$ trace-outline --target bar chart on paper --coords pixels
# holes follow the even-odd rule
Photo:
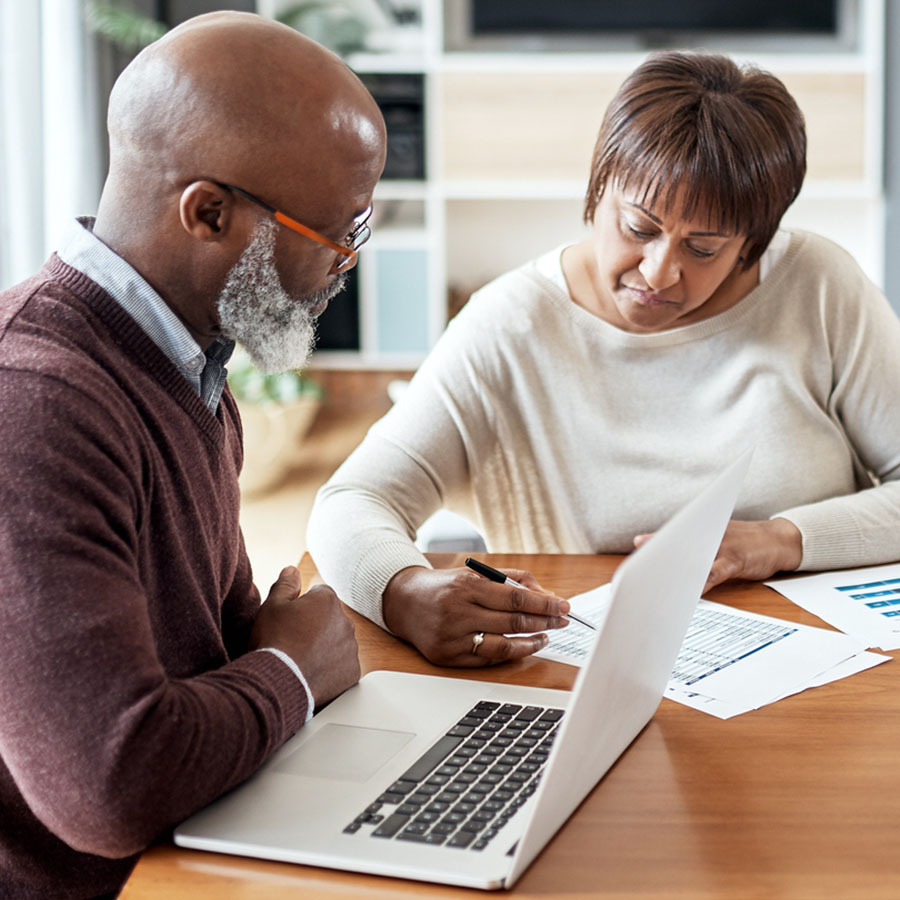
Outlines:
[[[847,585],[839,585],[834,588],[850,599],[864,604],[868,608],[887,618],[900,616],[900,577],[878,581]]]
[[[843,570],[768,582],[769,586],[803,608],[843,631],[856,637],[868,646],[888,650],[900,649],[900,564],[891,564],[861,569]]]

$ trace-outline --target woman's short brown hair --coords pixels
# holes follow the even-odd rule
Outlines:
[[[648,57],[624,82],[607,108],[595,147],[583,218],[590,225],[603,190],[614,181],[620,188],[636,187],[651,206],[660,198],[668,211],[679,187],[685,186],[682,214],[686,219],[705,212],[715,227],[746,235],[751,240],[743,262],[747,268],[759,258],[777,229],[782,216],[799,193],[806,170],[806,140],[804,118],[795,101],[778,77],[751,66],[740,67],[726,56],[703,53],[661,52]]]

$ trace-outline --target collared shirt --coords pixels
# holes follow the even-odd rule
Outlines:
[[[132,266],[92,233],[94,218],[84,216],[74,223],[63,245],[57,252],[63,261],[92,279],[113,297],[159,347],[188,381],[215,415],[227,377],[226,365],[234,349],[234,342],[224,337],[217,338],[204,352],[183,323],[162,298]]]
[[[226,365],[234,349],[234,342],[223,337],[215,340],[204,352],[175,313],[160,296],[132,266],[93,234],[94,218],[81,216],[73,225],[57,255],[66,263],[84,274],[105,290],[129,314],[186,378],[214,415],[227,379]],[[274,648],[259,648],[259,652],[272,652],[293,671],[304,689],[308,703],[306,722],[313,716],[315,701],[309,685],[296,663],[286,654]]]

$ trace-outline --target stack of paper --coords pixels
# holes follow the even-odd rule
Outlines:
[[[861,671],[890,658],[866,651],[864,643],[845,634],[758,615],[701,599],[675,664],[665,696],[671,699],[724,719],[776,701],[791,694]],[[582,665],[597,634],[573,623],[561,631],[551,632],[549,645],[537,655],[576,665]],[[570,598],[573,611],[600,627],[608,609],[610,584]]]

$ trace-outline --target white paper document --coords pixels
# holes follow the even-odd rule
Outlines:
[[[754,709],[810,687],[826,683],[872,666],[889,658],[865,651],[865,644],[843,633],[797,624],[736,609],[709,601],[700,600],[675,664],[665,696],[721,718],[727,718]],[[573,623],[564,629],[549,633],[550,643],[537,655],[576,665],[583,664],[596,633]],[[600,627],[608,609],[610,588],[608,584],[570,599],[573,611]]]
[[[900,563],[861,569],[835,571],[765,583],[796,604],[864,643],[868,647],[875,647],[885,650],[900,649]]]

